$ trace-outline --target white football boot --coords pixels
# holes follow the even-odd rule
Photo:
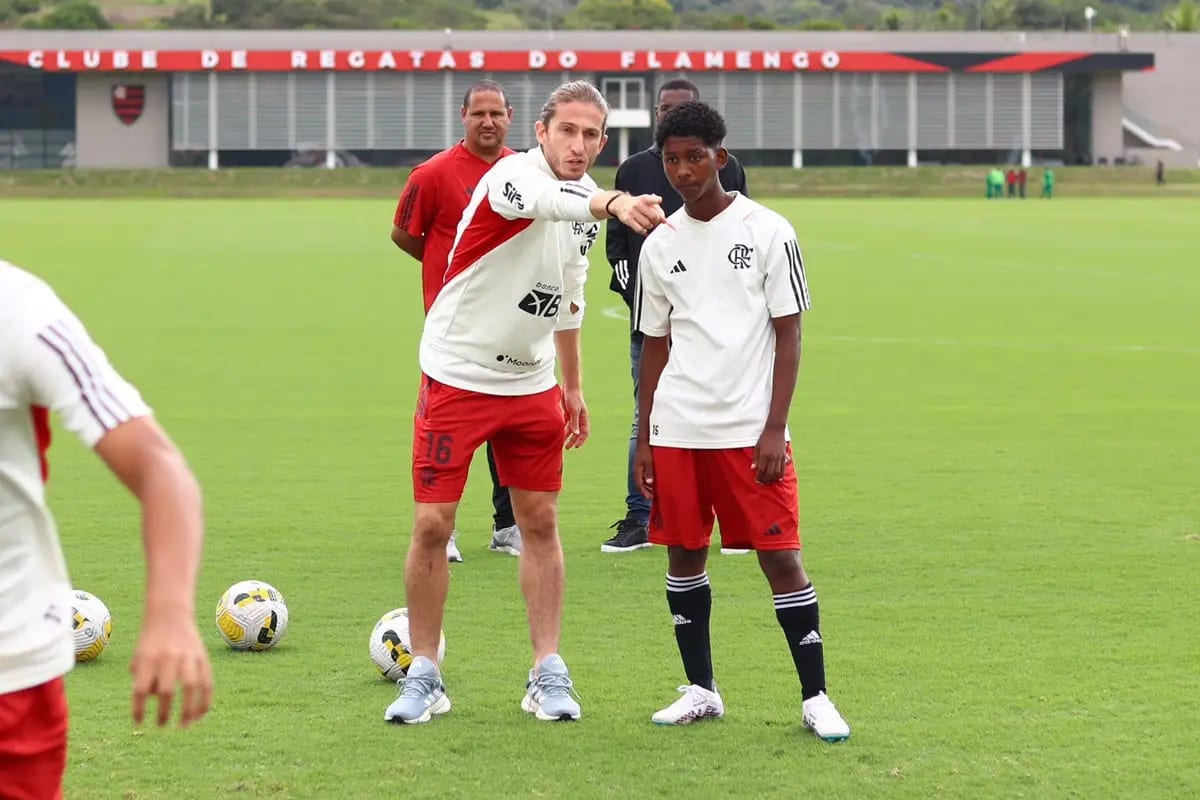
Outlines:
[[[659,725],[685,725],[707,719],[723,717],[724,708],[722,699],[718,693],[693,684],[677,687],[682,696],[669,706],[655,713],[652,717],[652,722]]]

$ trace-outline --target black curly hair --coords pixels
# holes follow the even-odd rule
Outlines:
[[[726,123],[718,111],[706,103],[699,101],[688,101],[672,108],[665,116],[655,133],[656,144],[661,149],[666,139],[670,137],[694,137],[702,141],[706,147],[720,147],[727,133]]]

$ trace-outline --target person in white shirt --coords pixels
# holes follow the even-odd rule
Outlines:
[[[714,520],[719,521],[723,546],[754,549],[773,595],[777,620],[785,633],[802,688],[802,723],[825,741],[843,741],[850,729],[827,696],[816,593],[800,561],[799,507],[787,420],[799,369],[801,315],[811,304],[797,236],[787,219],[742,195],[724,190],[718,174],[727,162],[725,121],[714,108],[693,100],[671,109],[655,132],[667,177],[685,204],[648,237],[640,253],[638,291],[633,311],[633,325],[645,335],[640,372],[639,436],[634,471],[640,489],[651,501],[649,541],[668,547],[667,598],[688,683],[678,700],[651,716],[655,724],[678,725],[723,716],[724,704],[714,681],[709,634],[711,592],[706,567]]]
[[[599,190],[587,173],[606,142],[607,104],[595,86],[578,80],[561,86],[550,95],[535,124],[538,146],[500,160],[479,182],[460,222],[443,285],[427,314],[419,353],[423,379],[414,422],[413,461],[415,520],[404,573],[413,659],[396,700],[385,710],[384,720],[415,724],[451,710],[436,659],[449,579],[445,550],[474,451],[490,440],[501,484],[509,487],[524,546],[519,569],[534,657],[521,707],[541,720],[579,719],[580,710],[566,664],[558,654],[563,596],[563,560],[557,529],[557,497],[562,483],[563,449],[582,446],[590,430],[582,388],[580,341],[589,250],[598,233],[598,221],[614,216],[642,234],[664,221],[660,197]],[[561,370],[562,388],[556,382],[555,365]]]
[[[143,623],[132,661],[134,721],[141,724],[149,697],[157,697],[158,725],[169,722],[174,694],[181,695],[180,725],[187,726],[203,717],[211,704],[212,678],[208,657],[194,620],[194,595],[203,537],[200,489],[179,451],[154,420],[138,391],[118,374],[76,316],[42,279],[0,260],[0,795],[9,798],[59,798],[65,765],[68,716],[63,677],[75,663],[70,611],[72,586],[54,521],[45,499],[52,412],[96,454],[141,502],[147,572]]]

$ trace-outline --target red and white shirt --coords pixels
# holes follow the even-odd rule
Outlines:
[[[44,485],[48,477],[46,454],[50,441],[49,412],[57,413],[66,429],[75,433],[89,449],[120,423],[151,413],[136,389],[118,375],[100,348],[92,341],[83,325],[44,281],[0,260],[0,695],[47,682],[69,671],[75,662],[70,627],[70,580],[53,517],[47,506]]]
[[[428,312],[420,347],[420,363],[424,373],[435,380],[462,389],[493,395],[525,395],[540,393],[556,385],[554,331],[577,329],[582,325],[588,253],[598,234],[598,221],[589,211],[590,199],[599,189],[588,175],[575,182],[558,180],[538,147],[501,159],[479,182],[461,220],[442,289]]]

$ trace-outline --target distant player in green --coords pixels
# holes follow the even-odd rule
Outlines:
[[[1047,167],[1043,173],[1043,182],[1042,197],[1052,198],[1055,184],[1055,178],[1053,170]]]

